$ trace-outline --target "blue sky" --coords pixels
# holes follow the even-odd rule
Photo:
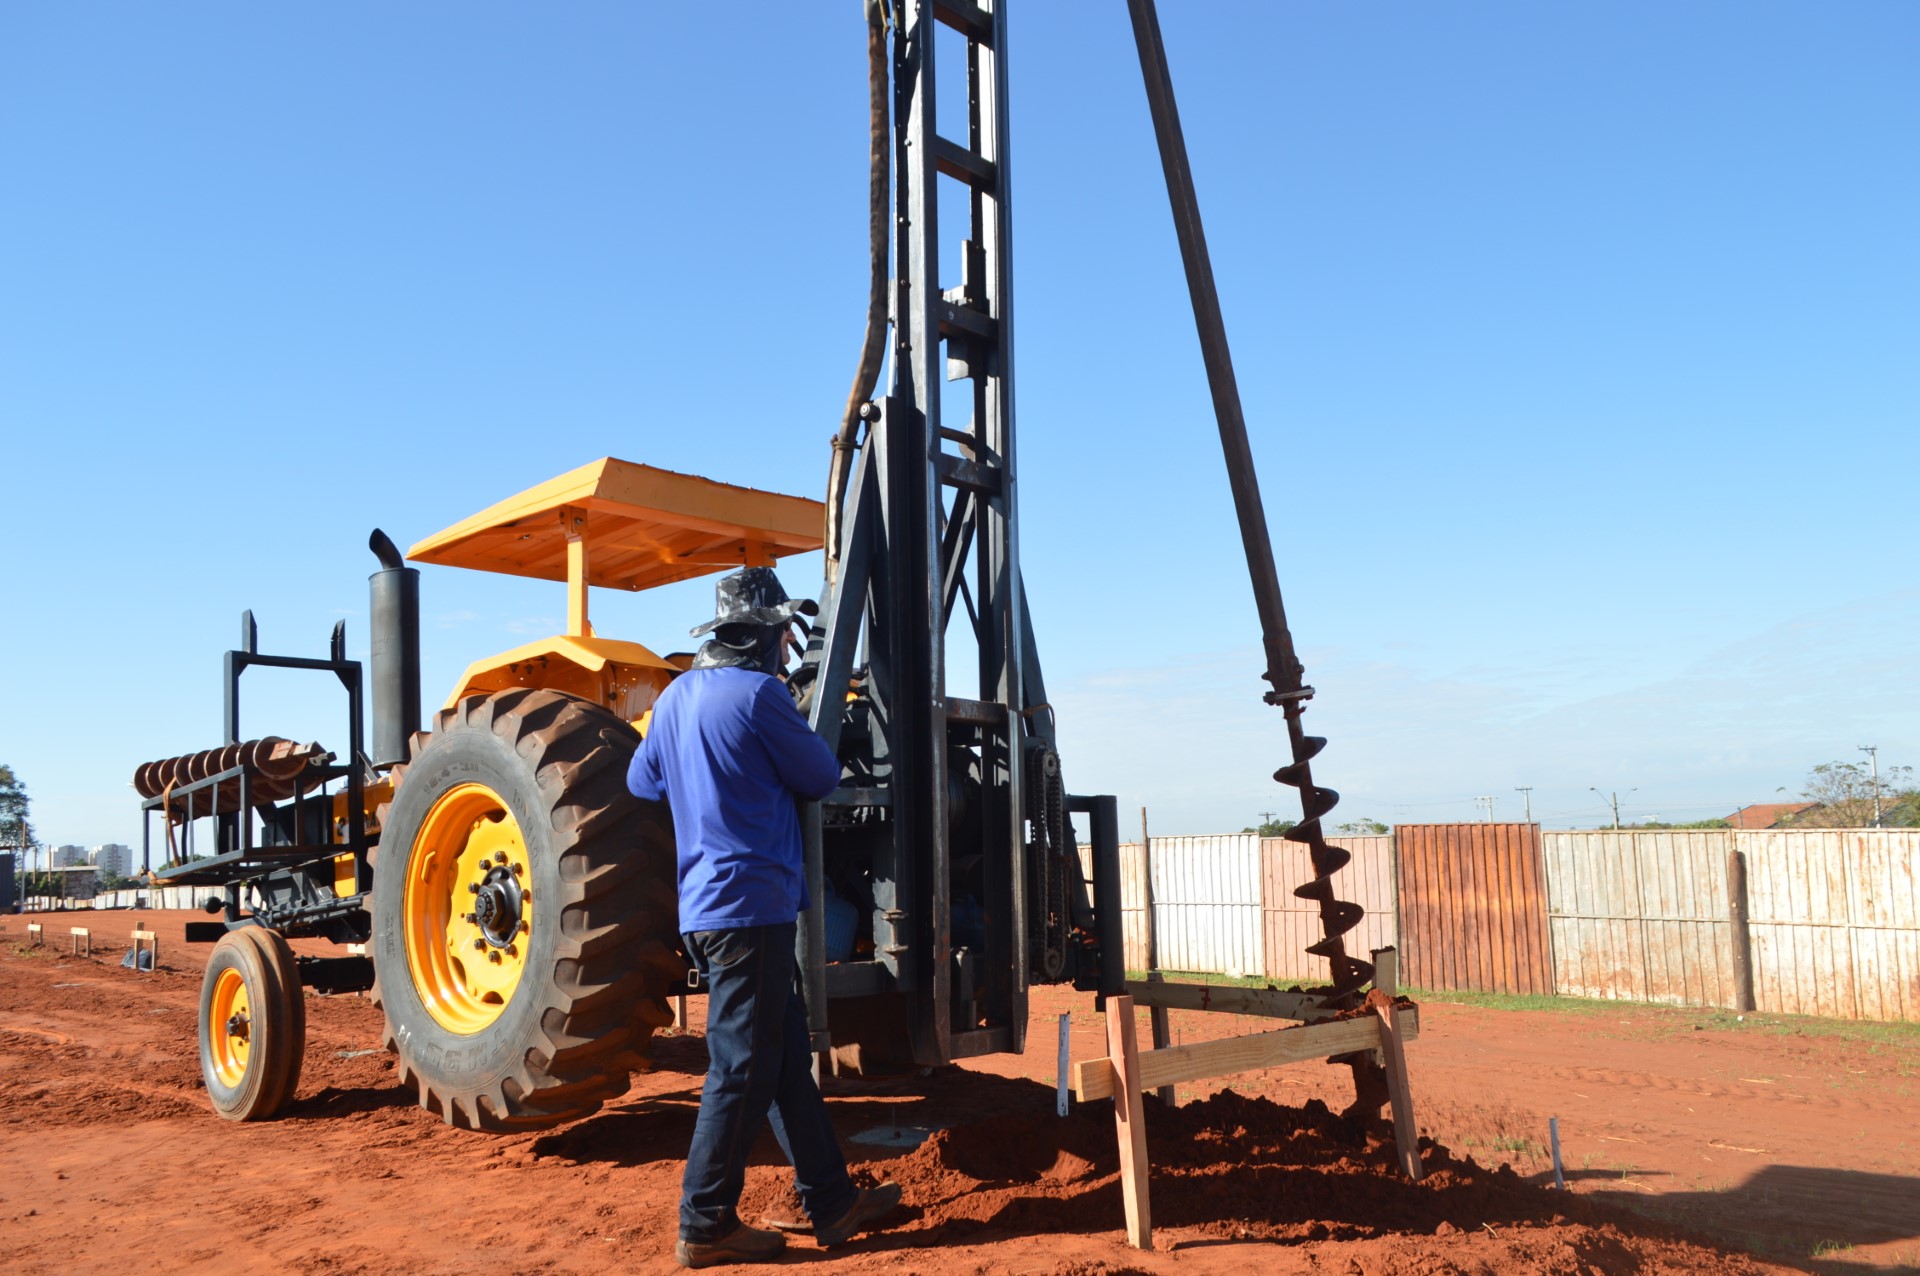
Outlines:
[[[1884,763],[1920,762],[1920,575],[1913,566],[1920,431],[1919,10],[1897,4],[1165,4],[1162,16],[1295,632],[1319,694],[1309,722],[1333,741],[1315,773],[1348,795],[1339,815],[1414,821],[1474,818],[1481,793],[1565,827],[1601,818],[1592,786],[1622,792],[1625,815],[1699,818],[1797,789],[1811,766],[1877,743]],[[251,605],[269,650],[319,653],[336,618],[363,653],[368,529],[408,544],[512,492],[604,454],[817,497],[864,313],[864,48],[857,3],[777,5],[13,5],[0,10],[0,506],[13,552],[1,643],[0,754],[30,785],[39,833],[53,842],[138,841],[134,765],[219,741],[218,658]],[[1258,637],[1123,5],[1022,2],[1011,13],[1023,560],[1073,788],[1117,793],[1165,833],[1236,829],[1292,800],[1267,778],[1285,748],[1279,715],[1258,705]],[[466,662],[562,626],[559,587],[433,568],[423,581],[428,701],[437,702]],[[709,607],[699,581],[646,596],[595,599],[599,629],[672,650]],[[248,686],[247,729],[340,742],[339,714],[314,689],[270,676]],[[814,593],[818,559],[793,561],[788,587]]]

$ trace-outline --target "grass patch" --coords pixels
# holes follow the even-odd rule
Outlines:
[[[1465,1005],[1505,1011],[1535,1011],[1574,1015],[1595,1015],[1651,1009],[1670,1009],[1617,1001],[1559,996],[1548,994],[1512,994],[1466,990],[1436,990],[1407,987],[1399,991],[1421,1003]]]
[[[1751,1013],[1741,1016],[1730,1010],[1684,1007],[1625,1001],[1546,995],[1522,995],[1460,990],[1446,991],[1410,988],[1402,991],[1418,1002],[1437,1004],[1457,1004],[1504,1011],[1546,1012],[1573,1016],[1631,1018],[1635,1027],[1656,1032],[1686,1032],[1699,1028],[1714,1031],[1792,1037],[1843,1040],[1874,1046],[1894,1047],[1901,1051],[1920,1051],[1920,1023],[1841,1020],[1803,1016]]]

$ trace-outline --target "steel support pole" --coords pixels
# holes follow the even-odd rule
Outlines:
[[[1130,0],[1129,8],[1213,402],[1241,536],[1263,632],[1268,669],[1265,676],[1278,692],[1299,691],[1303,674],[1288,629],[1269,534],[1221,309],[1154,0]]]
[[[1336,899],[1331,876],[1351,860],[1349,853],[1326,842],[1319,820],[1333,809],[1338,795],[1313,783],[1310,761],[1326,742],[1305,734],[1302,718],[1304,702],[1310,695],[1287,623],[1269,533],[1169,69],[1153,0],[1129,0],[1129,9],[1204,360],[1245,555],[1260,621],[1266,662],[1267,701],[1284,709],[1292,762],[1275,773],[1276,780],[1300,788],[1303,819],[1289,837],[1308,846],[1315,877],[1294,892],[1317,903],[1325,938],[1308,950],[1329,960],[1332,977],[1328,992],[1329,1004],[1349,1002],[1371,976],[1371,966],[1346,954],[1342,936],[1360,921],[1359,907]]]

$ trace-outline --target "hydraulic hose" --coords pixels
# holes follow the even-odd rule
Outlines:
[[[827,583],[837,580],[845,490],[857,441],[861,407],[870,399],[879,375],[887,330],[887,296],[890,228],[889,89],[887,34],[889,23],[885,0],[863,0],[868,38],[870,137],[870,294],[861,357],[843,413],[840,428],[832,440],[832,459],[828,485],[824,531]]]

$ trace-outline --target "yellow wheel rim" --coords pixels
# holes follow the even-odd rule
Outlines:
[[[464,1036],[482,1031],[499,1018],[522,978],[533,920],[530,864],[520,828],[504,801],[485,784],[461,784],[439,798],[425,817],[410,853],[402,912],[406,952],[413,983],[427,1011],[441,1027]]]
[[[237,1088],[246,1075],[251,1044],[251,1005],[244,978],[237,969],[223,968],[217,977],[212,999],[208,1029],[214,1071],[221,1084],[229,1088]]]

